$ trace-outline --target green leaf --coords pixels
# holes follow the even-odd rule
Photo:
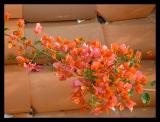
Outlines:
[[[116,79],[112,76],[109,76],[109,78],[113,83],[115,80]]]
[[[98,97],[93,94],[91,94],[91,95],[88,102],[89,102],[90,106],[91,105],[94,109],[98,103],[99,103],[97,98]]]
[[[85,79],[90,81],[94,84],[95,79],[99,78],[98,77],[93,75],[94,72],[97,72],[94,70],[87,69],[84,73],[84,75]]]
[[[114,69],[114,73],[117,74],[118,74],[118,69]]]
[[[65,54],[59,51],[56,52],[56,57],[59,61],[60,59],[65,57]]]
[[[152,86],[154,86],[156,84],[156,80],[154,80],[149,84]]]
[[[134,64],[135,64],[133,60],[131,60],[129,66],[130,67],[134,66]]]
[[[127,82],[130,83],[130,80],[126,79],[123,80],[126,84]]]
[[[22,37],[21,40],[26,40],[27,38],[26,37]]]
[[[34,45],[41,44],[41,41],[39,40],[37,41],[35,41]]]
[[[16,60],[16,56],[12,55],[8,57],[7,60]]]
[[[129,96],[133,96],[134,89],[132,88],[128,94]]]
[[[124,62],[128,61],[128,57],[126,56],[122,56],[121,60]]]
[[[142,93],[141,95],[141,99],[144,104],[149,104],[150,102],[150,97],[148,93]]]
[[[97,71],[93,70],[87,69],[84,73],[85,76],[87,76],[91,75],[95,72]]]
[[[98,78],[97,76],[89,76],[87,79],[91,81],[96,81],[94,80]],[[93,82],[93,83],[94,83],[95,82]]]
[[[9,29],[10,28],[5,27],[4,30],[5,31]]]

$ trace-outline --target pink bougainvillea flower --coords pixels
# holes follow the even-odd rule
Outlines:
[[[105,50],[107,50],[109,48],[105,45],[104,44],[102,48]]]
[[[63,65],[59,62],[54,62],[53,65],[54,68],[58,69],[63,67]]]
[[[90,50],[88,46],[87,46],[85,47],[84,47],[81,53],[81,58],[85,59],[89,56],[89,52]]]
[[[125,89],[129,92],[132,88],[132,84],[129,83],[125,83],[124,86]]]
[[[34,31],[36,35],[40,34],[42,30],[42,27],[40,23],[36,23],[36,27],[35,27]]]
[[[66,78],[67,78],[65,74],[59,74],[58,76],[60,80],[66,80]]]
[[[96,58],[100,57],[100,52],[99,48],[93,48],[91,55],[94,55],[92,56]]]
[[[24,20],[23,19],[19,19],[17,22],[18,27],[22,28],[23,26],[24,28]]]
[[[24,68],[29,72],[33,71],[34,72],[39,72],[41,68],[42,69],[43,68],[35,63],[36,64],[34,64],[30,62],[28,64],[24,63]]]
[[[53,47],[58,50],[60,50],[60,46],[61,48],[60,43],[56,42],[55,42]]]
[[[16,35],[12,34],[9,35],[9,36],[11,40],[17,40],[18,38]]]
[[[95,93],[96,95],[101,94],[105,94],[107,92],[105,90],[100,87],[95,87]]]
[[[69,48],[68,49],[68,45],[63,45],[62,51],[66,53],[67,52]]]
[[[136,104],[134,101],[130,100],[129,99],[126,105],[127,109],[128,107],[131,112],[133,111],[133,108]]]
[[[112,54],[108,59],[108,66],[112,65],[116,59],[116,55],[114,54]]]
[[[83,83],[79,80],[73,80],[72,83],[73,88],[80,87],[82,84]]]

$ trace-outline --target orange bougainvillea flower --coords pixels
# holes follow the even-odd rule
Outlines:
[[[119,48],[120,52],[120,53],[125,54],[126,54],[128,50],[127,49],[126,45],[125,44],[121,44]],[[112,45],[113,47],[115,46],[113,45]]]
[[[143,54],[139,51],[137,51],[135,55],[137,57],[135,58],[141,59],[142,55]]]
[[[76,44],[80,44],[81,40],[80,42],[80,39],[76,38],[75,40]]]
[[[143,86],[141,84],[137,84],[135,87],[135,91],[139,94],[142,94],[143,90]]]
[[[26,62],[26,58],[25,58],[22,56],[17,56],[16,58],[19,63],[25,63]]]
[[[4,16],[4,22],[8,22],[9,18],[9,16],[10,16],[8,12],[6,12]]]
[[[91,64],[91,69],[94,70],[96,70],[100,68],[101,67],[101,63],[99,62],[93,62],[92,66]]]
[[[12,48],[13,46],[13,45],[12,41],[8,41],[8,48]]]
[[[133,74],[135,74],[137,70],[135,67],[130,67],[129,69],[129,73],[130,72]]]
[[[134,75],[130,72],[128,70],[126,73],[125,71],[124,78],[125,78],[129,80],[132,80]]]
[[[111,45],[111,49],[112,51],[116,51],[116,53],[119,49],[119,45],[116,43],[112,43]]]
[[[30,40],[25,40],[24,44],[25,46],[25,47],[33,45],[32,44],[32,40],[28,39]]]
[[[119,110],[122,111],[124,110],[125,106],[124,104],[120,103],[119,102],[117,106],[119,106]]]
[[[44,45],[51,44],[53,42],[54,38],[50,36],[49,38],[49,36],[45,34],[45,36],[44,34],[41,38],[41,43]]]
[[[19,19],[17,22],[18,27],[22,28],[23,26],[24,28],[24,20],[23,19]]]
[[[73,41],[69,43],[68,46],[70,49],[74,49],[76,47],[76,43],[77,42]]]
[[[148,80],[146,76],[141,73],[143,72],[137,71],[136,76],[136,83],[142,83],[144,86],[148,81]]]
[[[69,44],[70,41],[68,39],[64,39],[63,42],[65,44]]]
[[[136,104],[134,101],[130,100],[129,99],[126,105],[126,108],[127,106],[132,113],[133,109],[133,108]]]
[[[32,49],[31,52],[33,55],[36,51],[36,49]]]
[[[143,75],[142,79],[141,80],[141,84],[145,85],[146,84],[148,83],[148,79],[147,76]]]
[[[23,30],[16,30],[18,31],[14,31],[13,34],[19,38],[21,38],[24,34]]]
[[[128,50],[127,56],[129,60],[130,60],[134,53],[134,49],[130,48]]]
[[[72,66],[75,64],[75,61],[74,61],[72,56],[71,55],[67,55],[66,58],[66,64],[68,64]]]
[[[79,99],[78,97],[74,99],[74,101],[76,104],[80,104],[80,97]]]
[[[62,38],[59,36],[57,36],[56,41],[60,43],[62,43]]]

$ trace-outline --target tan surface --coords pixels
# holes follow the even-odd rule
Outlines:
[[[133,4],[135,5],[127,4],[116,5],[110,4],[106,5],[102,4],[98,4],[97,6],[96,4],[98,14],[102,16],[105,20],[112,21],[116,21],[125,20],[137,18],[147,17],[152,11],[155,7],[155,4],[139,4],[141,5]]]
[[[16,4],[12,5],[14,4],[10,5],[12,4],[8,5],[10,4],[5,4],[4,9],[5,7],[5,12],[8,12],[10,14],[10,18],[22,18],[22,4]]]
[[[82,113],[79,112],[79,110],[75,110],[61,111],[53,112],[41,113],[37,114],[34,116],[32,116],[28,114],[15,114],[14,117],[17,118],[64,118],[62,117],[67,118],[152,118],[156,117],[156,108],[154,107],[145,107],[143,108],[134,108],[133,112],[131,112],[127,109],[122,112],[116,111],[117,112],[110,111],[110,113],[104,113],[97,116],[93,115],[88,112]]]
[[[30,109],[31,104],[30,93],[30,84],[27,73],[25,72],[23,67],[19,67],[15,65],[8,65],[10,66],[5,66],[4,79],[4,91],[5,113],[9,113],[10,114],[15,113],[28,112],[32,109]]]
[[[132,111],[134,112],[129,112],[129,110],[128,110],[121,112],[120,113],[120,117],[125,118],[155,118],[156,116],[156,107],[145,107],[141,108],[137,108]]]
[[[145,55],[148,50],[152,50],[153,52],[153,56],[155,59],[156,47],[156,31],[155,16],[150,16],[150,17],[143,19],[137,19],[122,21],[109,23],[104,24],[103,27],[105,38],[107,44],[110,48],[111,43],[123,43],[132,47],[136,49],[140,49],[143,51],[143,55],[144,53]],[[146,54],[143,58],[147,58]]]
[[[35,5],[29,4],[31,5],[23,5],[23,17],[26,21],[31,22],[36,22],[53,21],[59,21],[70,20],[83,19],[87,19],[96,18],[96,6],[94,5],[89,5],[85,4],[80,5],[74,4],[67,5],[61,4],[62,5],[58,4],[54,5],[55,4],[41,5]]]
[[[60,36],[63,38],[69,39],[72,40],[78,37],[82,37],[86,40],[98,40],[104,43],[104,38],[103,31],[100,24],[94,19],[92,20],[88,20],[84,21],[81,23],[77,23],[77,21],[71,21],[59,22],[55,22],[41,23],[41,24],[43,27],[44,28],[43,33],[45,33],[49,35],[52,35],[53,37]],[[33,31],[35,27],[35,23],[28,23],[27,25],[26,23],[25,33],[26,37],[34,39],[35,37]]]
[[[110,113],[104,113],[97,116],[93,115],[88,112],[82,113],[79,112],[79,110],[75,110],[61,111],[54,112],[40,113],[33,116],[26,113],[16,114],[14,114],[14,118],[64,118],[62,117],[67,118],[152,118],[156,117],[156,108],[154,107],[145,107],[143,108],[135,108],[132,113],[131,111],[130,113],[130,111],[126,109],[125,111],[121,112],[117,111],[115,112],[111,111]]]

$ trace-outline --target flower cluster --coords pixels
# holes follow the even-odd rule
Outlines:
[[[38,38],[39,33],[43,35],[33,43],[33,39],[28,39],[23,36],[22,28],[25,27],[24,20],[20,19],[17,23],[18,29],[14,31],[10,34],[6,34],[6,30],[9,28],[5,28],[5,35],[10,37],[10,41],[8,43],[8,48],[16,48],[17,50],[16,60],[21,64],[29,71],[40,71],[41,66],[37,65],[35,59],[40,55],[44,55],[49,58],[52,65],[60,80],[65,80],[71,77],[76,77],[76,80],[72,80],[72,91],[71,98],[75,104],[81,105],[81,111],[88,110],[96,114],[106,111],[119,109],[121,111],[127,108],[131,111],[136,104],[132,99],[133,93],[135,92],[138,94],[143,94],[143,87],[148,81],[146,76],[140,71],[141,63],[141,52],[123,44],[119,44],[113,43],[110,48],[105,45],[101,45],[100,41],[94,40],[85,41],[83,38],[77,38],[73,40],[63,39],[59,36],[55,38],[46,34],[42,34],[42,27],[40,23],[37,23],[35,29],[33,31]],[[31,48],[31,56],[27,56],[26,51],[27,48]],[[8,21],[8,13],[5,16],[5,21]],[[42,50],[41,50],[35,46],[40,45]],[[15,42],[22,44],[20,45],[16,45]]]

